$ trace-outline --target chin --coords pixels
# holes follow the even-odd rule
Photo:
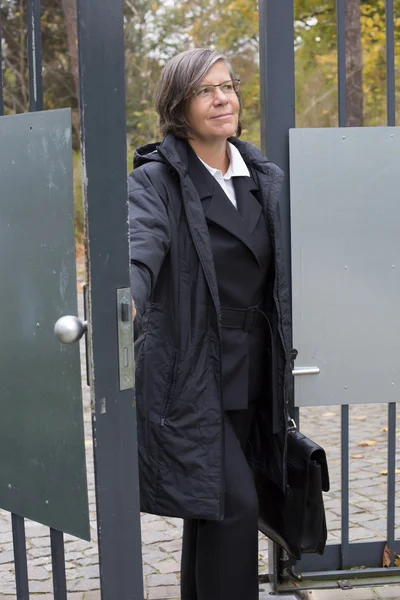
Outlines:
[[[217,131],[216,131],[209,137],[217,137],[227,139],[230,137],[232,137],[236,134],[237,128],[233,128],[232,126],[229,127],[221,128]]]

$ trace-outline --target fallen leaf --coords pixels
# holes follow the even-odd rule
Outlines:
[[[396,553],[394,553],[395,560],[394,561],[394,566],[396,567],[400,567],[400,555],[399,555]]]
[[[388,432],[388,428],[386,427],[384,427],[379,431],[384,432]]]
[[[365,440],[358,443],[358,446],[363,447],[371,447],[377,445],[377,441],[371,440]]]
[[[391,561],[391,552],[387,544],[385,544],[382,560],[382,566],[385,567],[390,567]]]
[[[360,415],[356,416],[354,416],[353,415],[352,420],[362,421],[366,420],[366,416],[364,415]]]
[[[386,475],[386,476],[388,475],[388,471],[386,470],[382,471],[379,473],[382,475]],[[395,469],[395,474],[400,474],[400,469],[396,468],[398,469]]]
[[[351,455],[351,458],[358,459],[360,459],[364,457],[364,455],[362,454],[355,454]]]

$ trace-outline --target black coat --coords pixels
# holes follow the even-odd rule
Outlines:
[[[134,170],[129,178],[132,291],[137,311],[135,323],[136,394],[141,507],[143,511],[162,515],[189,518],[222,519],[224,510],[224,483],[222,475],[223,445],[223,413],[221,379],[221,308],[208,228],[200,198],[188,174],[188,145],[169,134],[161,144],[148,145],[136,153]],[[232,138],[258,185],[274,254],[274,273],[272,289],[265,291],[271,300],[270,319],[273,325],[276,352],[278,356],[276,378],[278,384],[273,400],[260,407],[250,441],[248,459],[256,467],[265,471],[284,490],[286,483],[286,457],[287,401],[289,389],[292,384],[290,335],[291,329],[289,297],[284,271],[283,253],[277,206],[283,175],[262,153],[248,144]]]
[[[263,300],[272,260],[271,244],[260,200],[259,190],[256,181],[250,176],[233,177],[237,208],[232,203],[220,185],[189,147],[188,156],[188,174],[198,193],[202,204],[209,232],[222,312],[222,344],[221,367],[223,402],[224,410],[242,410],[247,408],[250,403],[257,401],[261,389],[265,400],[265,390],[268,385],[266,364],[270,343],[264,317],[262,327],[256,327],[249,331],[244,327],[225,327],[224,314],[225,309],[244,309],[257,305],[264,306]],[[251,327],[249,319],[247,329]]]

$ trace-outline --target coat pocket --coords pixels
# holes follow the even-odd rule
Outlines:
[[[165,420],[167,416],[169,407],[171,402],[175,387],[176,383],[178,367],[178,352],[176,349],[174,352],[172,361],[169,373],[168,384],[161,412],[160,422],[161,426],[165,426]]]

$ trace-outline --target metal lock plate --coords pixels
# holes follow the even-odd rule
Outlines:
[[[134,361],[133,340],[132,301],[130,288],[117,289],[117,304],[118,326],[119,367],[120,391],[134,388]]]

